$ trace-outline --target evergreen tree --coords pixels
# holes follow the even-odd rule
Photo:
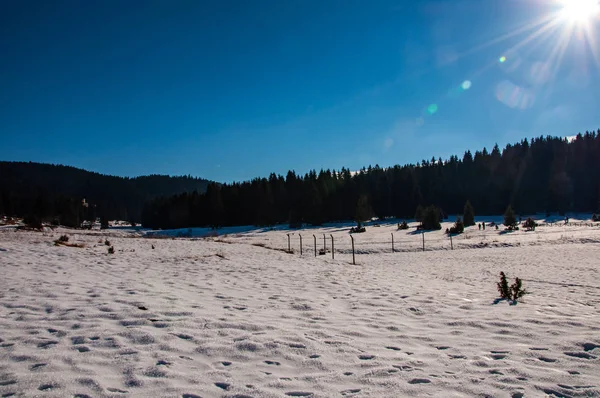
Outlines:
[[[415,221],[420,222],[424,221],[423,220],[424,214],[424,208],[420,205],[418,205],[416,209],[415,216]]]
[[[500,282],[497,283],[497,288],[500,294],[500,297],[504,299],[511,299],[511,291],[508,284],[506,276],[504,272],[500,272]]]
[[[108,229],[109,227],[109,221],[107,216],[106,215],[102,215],[100,218],[101,229]]]
[[[463,222],[465,227],[467,227],[475,225],[475,219],[474,210],[469,200],[468,202],[468,199],[464,206],[463,217]]]
[[[512,206],[509,205],[506,210],[504,214],[504,225],[510,230],[515,229],[516,227],[517,222],[514,210],[513,211]]]
[[[435,206],[428,206],[423,213],[422,229],[429,230],[440,230],[441,226],[440,221],[441,217],[439,208]]]
[[[368,199],[366,195],[361,195],[358,200],[356,208],[356,213],[355,217],[357,224],[359,228],[361,227],[363,222],[369,220],[372,216],[373,212],[369,204]]]

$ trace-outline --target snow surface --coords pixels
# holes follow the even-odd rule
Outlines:
[[[396,231],[395,223],[383,224],[356,235],[357,265],[351,265],[350,239],[344,224],[299,231],[240,228],[229,235],[202,239],[145,237],[143,233],[124,230],[92,231],[57,230],[40,233],[0,228],[0,396],[87,397],[385,397],[424,396],[445,397],[600,396],[600,228],[584,226],[545,226],[534,232],[503,234],[489,228],[484,232],[474,228],[454,240],[454,251],[441,231],[425,233],[427,251],[419,252],[422,236],[413,231]],[[500,271],[522,278],[530,295],[516,305],[497,300],[496,282]],[[317,236],[317,246],[322,249],[323,233],[336,236],[336,253],[314,257],[312,233]],[[70,243],[84,243],[85,248],[54,246],[53,241],[67,233]],[[287,233],[292,233],[294,254],[287,254]],[[397,239],[399,252],[391,253],[391,232]],[[304,236],[305,252],[300,257],[298,232]],[[108,255],[105,238],[115,247],[115,254]]]

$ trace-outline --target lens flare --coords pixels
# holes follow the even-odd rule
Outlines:
[[[469,90],[471,88],[472,84],[472,82],[468,80],[465,80],[461,85],[462,89],[465,90]]]
[[[500,64],[501,63],[505,63],[507,59],[505,56],[501,56],[499,59]]]
[[[517,85],[507,80],[504,80],[497,85],[496,90],[496,98],[501,102],[511,108],[524,110],[533,106],[535,102],[535,93],[531,90]]]
[[[437,113],[438,109],[438,105],[436,104],[432,104],[428,106],[427,111],[430,115]]]

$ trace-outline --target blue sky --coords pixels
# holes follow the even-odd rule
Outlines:
[[[586,39],[586,32],[597,35],[598,18],[571,23],[553,18],[547,30],[533,22],[560,10],[559,0],[355,1],[318,0],[196,1],[113,0],[29,1],[4,1],[0,7],[0,159],[60,163],[110,174],[132,176],[152,173],[199,176],[219,181],[243,180],[293,169],[303,174],[311,169],[403,164],[450,155],[546,134],[565,136],[600,127],[600,65],[596,58],[599,43]]]

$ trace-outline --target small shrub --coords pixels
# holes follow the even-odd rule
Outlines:
[[[592,219],[593,222],[600,222],[600,216],[596,214],[593,214]]]
[[[107,238],[104,242],[105,245],[107,246],[111,246],[111,244],[109,240]]]
[[[402,221],[404,222],[398,224],[398,230],[408,230],[409,228],[409,227],[406,221]]]
[[[464,232],[464,224],[462,220],[458,217],[454,225],[449,229],[448,233],[453,234],[459,234]]]
[[[110,246],[108,249],[108,254],[114,254],[115,252],[115,250],[113,246]]]
[[[530,216],[523,224],[523,227],[526,228],[527,231],[535,231],[535,230],[538,225]]]
[[[352,227],[350,231],[350,233],[362,233],[366,232],[366,231],[365,227],[361,226],[356,226],[358,227]]]
[[[324,255],[326,254],[326,250],[324,249],[319,249],[319,250],[318,254],[320,255]]]
[[[67,235],[63,235],[59,237],[58,242],[67,242],[69,241],[69,237]]]
[[[502,299],[511,300],[514,302],[516,302],[525,295],[530,293],[524,289],[522,285],[522,281],[519,277],[515,278],[515,282],[509,287],[505,273],[501,271],[500,276],[500,282],[497,283],[497,288],[499,292]]]

